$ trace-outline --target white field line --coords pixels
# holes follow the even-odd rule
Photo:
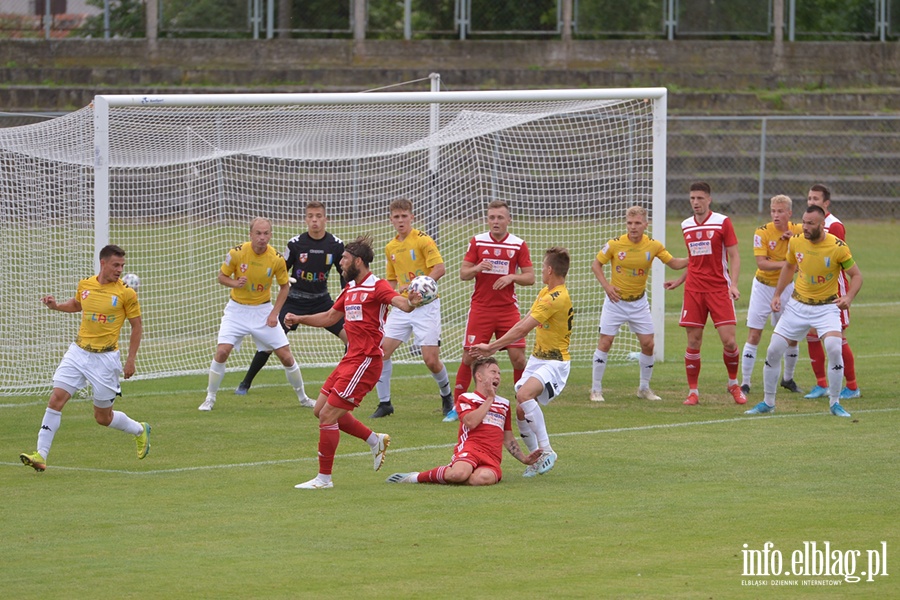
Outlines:
[[[586,436],[590,435],[624,433],[732,423],[757,423],[765,420],[831,416],[828,412],[818,411],[813,413],[769,415],[756,417],[739,417],[724,419],[685,422],[572,432],[554,433],[552,437]],[[299,458],[239,463],[186,467],[141,471],[52,466],[52,470],[57,470],[145,476],[152,475],[178,474],[177,473],[267,466],[285,464],[313,463],[318,460],[314,455]],[[391,448],[390,454],[413,452],[453,447],[455,443],[427,445],[405,448]],[[899,411],[900,407],[878,409],[854,410],[854,414],[869,414]],[[337,454],[336,459],[371,457],[371,451]],[[12,466],[22,469],[22,463],[0,462],[0,466]]]

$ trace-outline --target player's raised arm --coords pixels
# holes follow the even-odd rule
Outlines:
[[[284,319],[285,325],[290,326],[297,324],[315,327],[325,328],[335,324],[343,317],[344,313],[333,308],[327,311],[318,313],[311,315],[299,315],[292,313],[286,313]]]

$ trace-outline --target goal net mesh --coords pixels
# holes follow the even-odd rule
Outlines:
[[[576,308],[571,350],[574,361],[588,361],[596,345],[599,311],[604,295],[589,266],[604,241],[624,233],[624,210],[635,203],[653,211],[653,102],[646,100],[592,100],[251,106],[138,106],[109,108],[109,241],[127,250],[126,271],[139,275],[144,334],[137,362],[139,378],[206,372],[214,351],[218,326],[229,291],[215,282],[227,249],[248,239],[249,221],[256,216],[269,217],[274,225],[272,245],[282,252],[288,239],[304,230],[304,206],[311,199],[326,203],[330,231],[346,242],[363,233],[373,236],[376,251],[373,272],[385,276],[384,246],[393,236],[387,205],[401,196],[413,201],[416,226],[437,240],[448,273],[441,281],[444,360],[458,361],[473,282],[459,280],[458,269],[471,236],[486,231],[486,206],[494,198],[509,202],[513,219],[509,230],[527,241],[536,267],[537,284],[517,289],[521,311],[527,311],[540,289],[540,264],[545,248],[567,246],[573,259],[567,282]],[[2,395],[41,392],[49,388],[54,369],[77,332],[79,317],[47,310],[39,298],[52,294],[61,302],[72,297],[77,281],[94,273],[94,118],[92,106],[48,122],[0,130],[0,188],[3,236],[10,254],[0,282],[0,359]],[[334,365],[343,353],[341,342],[324,330],[302,327],[288,336],[300,366]],[[256,347],[249,339],[229,360],[229,370],[245,370]],[[610,357],[620,360],[639,348],[630,334],[618,337]],[[421,360],[402,347],[393,357],[399,362]],[[129,329],[126,325],[119,345],[125,355]],[[339,291],[338,277],[331,277],[332,297]]]

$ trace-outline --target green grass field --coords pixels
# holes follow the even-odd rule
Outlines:
[[[854,418],[841,420],[827,414],[827,402],[780,394],[775,415],[749,418],[727,396],[719,339],[709,327],[703,350],[700,406],[684,408],[684,335],[676,323],[681,291],[667,296],[666,360],[654,369],[653,389],[665,400],[653,403],[634,398],[638,374],[634,363],[607,369],[604,404],[589,403],[590,364],[574,365],[566,392],[544,412],[559,459],[554,471],[534,479],[521,478],[521,465],[507,455],[503,482],[490,488],[387,484],[383,480],[394,471],[422,470],[448,462],[457,426],[441,423],[436,388],[422,365],[394,367],[394,416],[373,423],[393,439],[384,469],[373,473],[369,448],[355,438],[341,437],[333,490],[301,491],[292,487],[316,474],[317,427],[310,410],[300,408],[279,369],[264,370],[248,397],[231,395],[241,375],[229,372],[213,413],[197,412],[207,382],[200,376],[125,383],[119,409],[153,426],[151,454],[139,463],[130,437],[95,425],[89,400],[71,400],[43,475],[19,464],[18,453],[33,450],[46,397],[17,397],[0,399],[0,548],[0,587],[3,598],[230,598],[365,597],[478,598],[508,596],[527,598],[896,598],[900,546],[897,451],[900,414],[893,392],[900,387],[897,308],[900,304],[900,276],[891,263],[900,250],[895,222],[850,222],[848,240],[865,278],[849,332],[864,398],[844,403]],[[744,575],[744,549],[761,550],[768,541],[783,555],[783,571],[792,570],[791,556],[811,541],[857,558],[855,575],[867,570],[867,551],[887,550],[886,575],[852,584],[839,577]],[[745,315],[753,268],[749,242],[754,220],[738,219],[743,261],[739,324]],[[310,394],[325,379],[327,369],[306,369],[304,375]],[[802,359],[796,380],[807,389],[813,380],[807,361]],[[749,406],[761,399],[762,365],[759,361]],[[669,225],[669,249],[683,255],[675,221]],[[509,365],[502,356],[505,395],[512,397]],[[359,412],[365,422],[377,400],[372,393]],[[596,319],[597,307],[580,307],[579,318]],[[457,360],[457,348],[446,347],[445,358]],[[303,333],[292,334],[292,344],[303,344]],[[784,581],[795,589],[769,589]]]

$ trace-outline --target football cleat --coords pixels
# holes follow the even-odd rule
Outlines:
[[[150,448],[150,437],[151,427],[147,422],[141,423],[143,430],[141,434],[135,436],[135,439],[138,459],[143,459],[149,454]]]
[[[46,459],[38,452],[36,451],[30,454],[24,453],[20,454],[19,457],[21,461],[25,466],[29,466],[38,472],[43,472],[46,468]]]
[[[537,467],[537,473],[542,475],[553,468],[558,457],[556,452],[552,451],[548,452],[544,452],[539,460],[535,464]]]
[[[534,477],[538,474],[538,463],[534,463],[536,464],[528,465],[523,473],[523,477],[529,478]]]
[[[329,489],[334,487],[332,481],[322,481],[317,477],[313,479],[303,483],[295,485],[295,489]]]
[[[216,399],[212,397],[207,397],[203,403],[198,407],[198,410],[203,411],[210,411],[213,409]]]
[[[799,387],[793,379],[786,380],[782,379],[780,384],[782,388],[786,389],[793,393],[797,393],[802,394],[803,390]]]
[[[390,444],[391,439],[388,434],[377,433],[378,439],[376,446],[372,447],[372,450],[374,462],[374,470],[377,471],[381,468],[385,460],[385,456],[387,449]]]
[[[603,402],[606,400],[605,399],[601,391],[597,391],[593,390],[590,393],[590,400],[594,402]]]
[[[751,389],[749,384],[743,384],[739,387],[741,387],[741,391],[745,394],[745,396],[749,394]]]
[[[747,399],[742,390],[737,384],[728,387],[728,391],[732,396],[735,403],[741,405],[746,404]]]
[[[828,388],[817,385],[815,385],[808,394],[805,395],[804,398],[809,399],[815,399],[824,397],[828,395]]]
[[[449,394],[441,396],[442,404],[442,413],[445,417],[454,409],[453,398],[452,394]]]
[[[683,403],[683,405],[696,405],[699,403],[699,399],[698,395],[694,393],[690,393],[687,398]]]
[[[307,408],[314,408],[316,404],[316,401],[308,397],[304,397],[302,398],[298,398],[301,406]]]
[[[384,403],[380,403],[374,412],[369,417],[373,419],[385,417],[394,413],[394,409],[389,400],[388,402]]]
[[[419,483],[417,478],[418,474],[417,472],[411,472],[409,473],[395,473],[390,476],[386,479],[386,482],[393,483]]]
[[[447,414],[442,420],[444,422],[455,422],[459,420],[458,414],[455,409],[451,409]]]
[[[237,395],[247,395],[248,391],[250,387],[249,385],[244,383],[245,382],[241,382],[234,392]]]
[[[848,418],[852,415],[844,409],[839,403],[836,403],[830,407],[830,411],[832,415],[840,417],[844,417]]]
[[[639,398],[646,400],[657,401],[662,399],[657,395],[649,388],[639,388],[636,395]]]
[[[843,400],[846,399],[855,399],[861,397],[861,390],[858,388],[854,390],[849,389],[848,387],[844,387],[840,393],[839,398]]]
[[[775,406],[768,406],[763,400],[743,414],[750,414],[750,415],[771,413],[775,411]]]

